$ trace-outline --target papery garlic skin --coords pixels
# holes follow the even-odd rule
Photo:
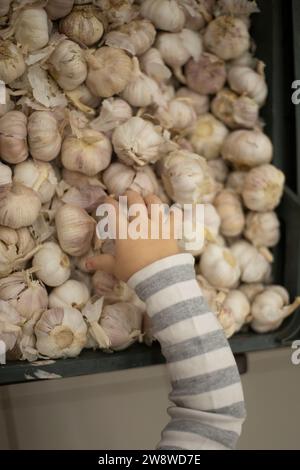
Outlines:
[[[184,25],[185,21],[185,16],[183,11],[175,0],[143,0],[141,7],[141,15],[150,20],[154,24],[156,28],[166,31],[175,32],[181,31]]]
[[[117,29],[109,32],[106,36],[105,41],[106,45],[123,49],[130,53],[130,54],[139,56],[148,50],[152,45],[155,39],[156,31],[153,25],[150,21],[146,20],[134,20],[129,23],[123,25]]]
[[[224,88],[217,95],[213,100],[211,105],[212,113],[226,125],[232,129],[236,129],[242,127],[251,129],[257,125],[259,116],[259,105],[251,98],[243,95],[239,96],[231,90]]]
[[[246,225],[244,235],[254,246],[259,247],[263,246],[268,247],[273,247],[277,245],[279,241],[280,237],[280,223],[278,217],[276,213],[272,211],[268,212],[260,212],[262,213],[250,212],[248,213],[246,219]]]
[[[212,54],[206,52],[201,55],[198,60],[192,59],[189,60],[185,67],[185,75],[186,81],[190,89],[203,95],[215,94],[222,89],[226,81],[226,70],[224,61]]]
[[[32,8],[28,7],[30,8],[26,8],[20,12],[16,20],[15,37],[18,43],[22,44],[22,46],[26,48],[30,51],[34,51],[42,48],[48,44],[49,38],[48,23],[48,19],[47,14],[44,9],[40,8]]]
[[[165,81],[169,79],[172,75],[170,70],[164,63],[159,50],[153,47],[149,49],[139,58],[140,60],[141,69],[151,78],[160,83]]]
[[[160,196],[160,190],[159,183],[155,174],[151,166],[147,166],[149,165],[143,167],[136,170],[135,176],[128,189],[130,189],[139,193],[144,197],[150,194],[155,194]]]
[[[263,284],[261,283],[244,283],[239,286],[239,290],[245,294],[248,299],[249,302],[252,303],[256,296],[261,293],[264,289],[265,288]]]
[[[274,210],[279,204],[283,194],[285,178],[284,174],[278,169],[271,165],[265,164],[252,169],[246,176],[242,195],[245,206],[252,211],[263,212]]]
[[[88,176],[94,176],[101,171],[108,167],[111,159],[112,149],[110,141],[103,133],[90,129],[83,129],[79,138],[75,136],[69,136],[64,139],[61,150],[61,159],[65,168],[72,171],[77,171],[87,175]]]
[[[58,239],[61,247],[68,254],[72,256],[80,256],[84,254],[89,250],[95,230],[95,221],[90,217],[86,211],[78,207],[67,204],[65,204],[57,210],[55,218]]]
[[[68,40],[61,41],[48,59],[48,66],[50,74],[56,81],[62,89],[67,91],[75,89],[85,81],[87,77],[87,65],[82,50],[79,45],[72,41]]]
[[[94,4],[101,9],[101,10],[105,15],[107,20],[111,25],[112,28],[115,28],[124,24],[128,23],[139,15],[139,10],[138,5],[133,5],[133,0],[94,0]]]
[[[24,59],[22,54],[19,48],[10,41],[6,40],[7,41],[1,41],[0,46],[0,80],[4,81],[5,84],[9,84],[13,81],[19,78],[25,71],[26,67]]]
[[[235,332],[239,331],[245,323],[247,323],[251,308],[250,309],[250,304],[245,294],[238,290],[231,290],[227,295],[222,307],[223,308],[230,310],[234,318],[235,324]]]
[[[94,108],[97,108],[100,104],[100,98],[93,95],[89,89],[85,84],[81,84],[81,85],[73,90],[69,91],[65,93],[66,95],[76,107],[78,109],[84,113],[92,115],[96,114],[95,113]]]
[[[15,229],[30,226],[37,218],[41,209],[41,202],[39,197],[35,191],[19,183],[14,183],[11,189],[4,198],[0,199],[0,224]]]
[[[123,91],[126,86],[131,80],[132,66],[132,61],[128,55],[123,50],[105,46],[105,47],[98,48],[94,54],[87,55],[88,73],[86,83],[88,87],[94,95],[99,97],[108,98]]]
[[[0,118],[0,138],[1,158],[6,162],[13,164],[19,163],[23,161],[28,157],[27,134],[27,118],[21,111],[10,111]]]
[[[28,138],[30,154],[31,154],[33,158],[47,162],[56,158],[60,152],[62,140],[60,132],[59,133],[58,123],[54,116],[50,113],[46,111],[35,111],[29,116],[28,123]]]
[[[264,281],[269,276],[271,269],[271,264],[272,258],[266,259],[265,252],[259,250],[249,243],[242,240],[235,243],[231,246],[231,250],[238,262],[241,270],[241,281],[245,283],[259,283]]]
[[[240,195],[243,193],[245,181],[247,175],[247,171],[232,171],[234,172],[230,172],[226,182],[226,187],[227,189],[231,189]]]
[[[56,20],[65,16],[69,14],[72,10],[74,2],[74,0],[48,0],[45,9],[48,15],[51,20]]]
[[[221,233],[226,237],[235,237],[240,235],[243,231],[245,224],[245,218],[240,198],[238,194],[231,190],[225,189],[220,191],[214,200],[214,204],[221,219]]]
[[[12,4],[12,0],[2,0],[2,3],[0,7],[0,17],[4,16],[8,14],[10,7],[11,2]]]
[[[71,271],[71,267],[69,258],[61,249],[59,245],[53,242],[47,242],[42,245],[40,250],[35,254],[31,265],[36,269],[35,273],[38,278],[48,286],[53,287],[59,286],[65,282],[70,277]]]
[[[228,134],[228,130],[227,129],[222,122],[217,120],[214,116],[208,113],[199,117],[194,126],[189,136],[189,139],[193,147],[195,152],[204,157],[208,160],[218,158],[220,154],[224,141]]]
[[[31,259],[38,248],[33,238],[30,233],[29,229],[23,228],[16,230],[2,226],[0,228],[0,277],[7,276],[13,271],[25,268],[27,261]]]
[[[108,191],[108,193],[118,197],[126,192],[131,185],[135,177],[135,173],[134,169],[122,163],[117,162],[111,164],[103,173],[103,181]]]
[[[125,122],[132,117],[132,109],[130,105],[124,100],[119,98],[109,98],[102,101],[99,116],[90,123],[90,127],[98,131],[104,132],[108,132],[113,130],[117,127]]]
[[[254,100],[259,106],[263,106],[266,100],[268,92],[266,81],[264,76],[256,72],[252,69],[248,67],[240,66],[231,67],[228,73],[228,81],[231,89],[239,94],[248,96]]]
[[[227,179],[229,173],[229,169],[225,162],[222,158],[218,158],[216,159],[212,159],[207,162],[213,177],[218,183],[222,183],[223,184]]]
[[[149,106],[153,103],[158,102],[162,97],[158,86],[156,82],[145,74],[141,72],[138,60],[135,56],[132,60],[133,65],[133,69],[131,79],[121,94],[121,97],[128,102],[131,106],[138,107],[145,107]]]
[[[69,279],[61,285],[56,287],[52,290],[49,296],[49,308],[62,307],[71,307],[80,310],[83,308],[88,301],[90,297],[89,290],[85,284],[72,279]]]
[[[202,114],[206,114],[209,110],[209,97],[206,95],[202,95],[193,91],[186,87],[180,87],[176,92],[176,96],[180,98],[185,98],[194,109],[196,113],[197,117],[198,116]]]
[[[2,199],[9,191],[11,187],[12,183],[12,171],[10,167],[0,162],[0,199]]]
[[[55,172],[53,168],[49,163],[28,159],[26,161],[16,165],[14,170],[14,174],[13,181],[20,183],[27,187],[31,188],[37,192],[41,200],[42,204],[50,201],[54,195],[57,183],[57,180]]]
[[[87,337],[87,327],[81,313],[77,310],[73,308],[66,308],[59,307],[57,308],[50,309],[43,313],[35,328],[35,332],[37,340],[36,346],[40,354],[52,358],[77,357],[85,345]]]
[[[260,165],[270,163],[273,157],[273,146],[267,135],[259,131],[242,130],[231,132],[226,139],[222,148],[222,154],[223,158],[233,164],[237,168],[251,168]]]
[[[159,120],[163,128],[169,129],[173,129],[177,131],[184,130],[191,128],[196,121],[197,117],[195,112],[189,100],[182,98],[174,98],[168,103],[167,108],[163,107],[159,107],[155,115]]]
[[[81,45],[91,46],[99,41],[103,35],[104,29],[99,15],[97,9],[92,6],[86,6],[82,7],[76,7],[65,17],[59,22],[59,31],[64,34],[72,40],[79,43]]]
[[[204,34],[204,43],[208,51],[216,55],[224,60],[236,59],[249,49],[250,45],[250,36],[246,25],[241,19],[230,16],[225,16],[225,15],[217,18],[210,22],[207,27]]]
[[[203,253],[200,260],[199,269],[200,273],[204,276],[211,285],[217,288],[232,288],[236,286],[240,277],[241,272],[237,261],[232,253],[229,249],[220,246],[216,244],[211,243],[208,244]]]

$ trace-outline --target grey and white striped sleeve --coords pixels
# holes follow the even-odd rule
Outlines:
[[[171,420],[163,430],[158,449],[221,449],[234,449],[241,432],[241,427],[246,415],[242,388],[236,363],[224,333],[215,316],[209,309],[203,297],[195,277],[194,262],[193,256],[188,254],[180,254],[162,259],[141,270],[130,278],[129,285],[134,288],[139,297],[146,302],[148,314],[152,321],[154,335],[161,344],[162,352],[166,359],[171,380],[172,390],[169,398],[175,405],[168,409]]]

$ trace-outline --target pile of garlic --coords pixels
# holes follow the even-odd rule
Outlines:
[[[99,348],[109,351],[124,349],[137,341],[152,342],[151,329],[144,305],[127,285],[100,271],[90,276],[85,265],[88,255],[114,252],[114,243],[97,239],[95,210],[107,194],[122,195],[129,187],[145,195],[153,192],[168,204],[205,203],[205,245],[191,253],[196,257],[197,279],[209,306],[215,312],[228,338],[245,327],[261,333],[276,329],[300,304],[298,297],[290,306],[287,290],[272,284],[272,249],[280,239],[279,221],[275,211],[283,194],[284,174],[272,164],[273,148],[258,115],[266,100],[268,91],[262,63],[252,55],[253,48],[249,32],[251,14],[258,11],[255,1],[241,0],[44,0],[5,0],[0,7],[0,79],[5,85],[6,102],[0,104],[0,339],[6,343],[8,358],[25,359],[75,357],[84,348]],[[185,250],[185,240],[181,240],[181,248]]]

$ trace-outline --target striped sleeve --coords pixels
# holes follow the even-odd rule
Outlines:
[[[163,431],[158,449],[203,449],[235,449],[245,417],[244,399],[239,375],[235,360],[223,331],[215,316],[209,309],[203,297],[195,277],[194,258],[188,254],[180,254],[159,260],[130,277],[129,285],[134,288],[139,297],[147,303],[147,311],[152,322],[154,335],[161,345],[162,352],[166,359],[171,380],[172,390],[169,398],[174,404],[168,411],[171,419]]]

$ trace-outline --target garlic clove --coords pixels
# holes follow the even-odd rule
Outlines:
[[[164,63],[159,50],[153,47],[147,50],[140,58],[140,62],[142,70],[146,73],[146,75],[158,82],[163,82],[171,78],[171,71]]]

